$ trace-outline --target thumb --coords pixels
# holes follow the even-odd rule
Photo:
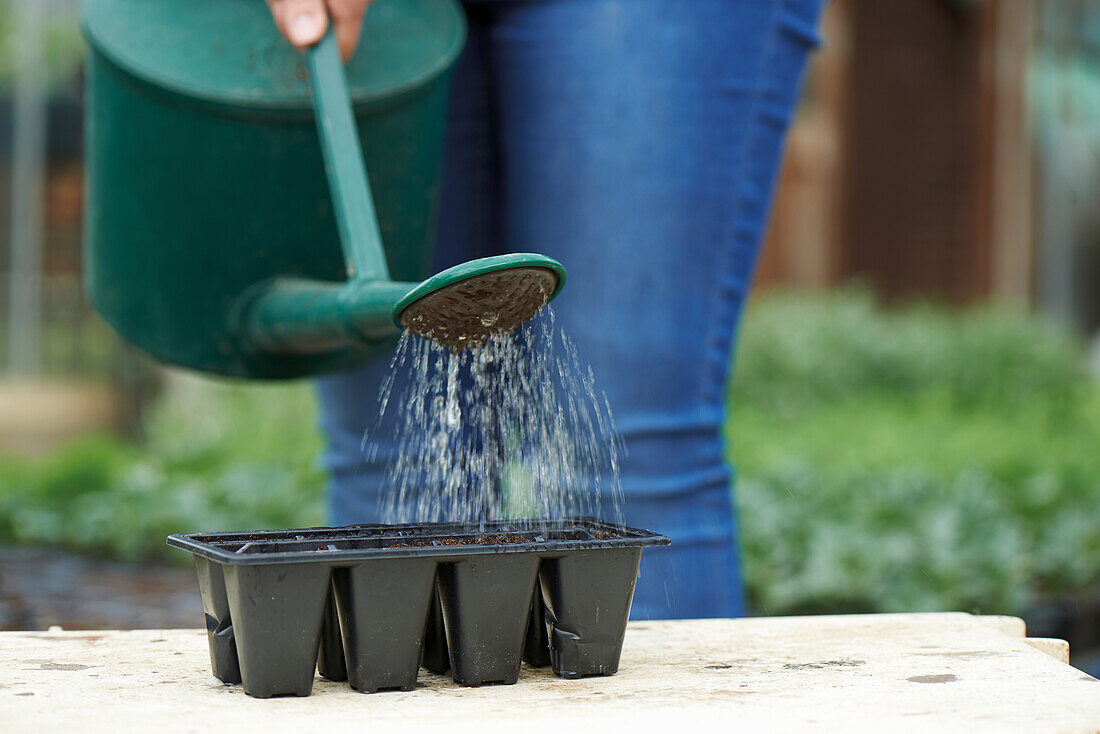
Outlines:
[[[303,48],[317,43],[323,36],[328,26],[328,15],[324,0],[279,0],[276,17],[283,35],[296,47]]]

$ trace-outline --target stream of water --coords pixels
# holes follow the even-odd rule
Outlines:
[[[597,390],[591,369],[582,363],[576,347],[557,325],[548,305],[538,318],[510,332],[493,336],[482,344],[455,354],[433,342],[406,332],[400,340],[388,376],[381,387],[379,426],[389,411],[396,430],[397,452],[384,479],[381,512],[384,523],[447,521],[479,524],[494,520],[529,518],[541,521],[583,514],[622,523],[622,493],[618,466],[624,449],[605,396]],[[367,434],[363,449],[368,452],[379,450]],[[398,387],[397,374],[409,374]]]

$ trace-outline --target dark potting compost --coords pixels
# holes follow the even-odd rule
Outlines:
[[[168,536],[167,544],[193,553],[205,613],[213,674],[227,684],[243,683],[244,691],[256,697],[311,694],[315,668],[326,679],[345,680],[358,691],[413,690],[419,668],[450,675],[461,685],[517,682],[521,660],[533,666],[549,666],[564,678],[614,674],[618,669],[642,548],[670,544],[666,536],[585,518],[552,521],[375,525],[236,533],[209,533]]]

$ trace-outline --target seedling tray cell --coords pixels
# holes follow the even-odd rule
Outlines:
[[[419,667],[451,675],[459,684],[516,683],[522,659],[534,667],[550,664],[556,674],[568,678],[616,673],[642,549],[670,543],[664,536],[584,518],[548,522],[499,522],[478,526],[444,523],[405,525],[360,525],[332,528],[168,536],[168,544],[193,553],[207,621],[212,670],[223,683],[242,683],[246,692],[257,697],[310,694],[315,670],[330,680],[347,680],[352,687],[363,692],[414,688]]]
[[[384,689],[412,690],[415,686],[431,597],[435,585],[436,563],[429,557],[379,559],[333,570],[333,582],[349,683],[358,690],[372,692]]]
[[[319,675],[333,681],[346,681],[348,677],[346,664],[344,656],[344,649],[335,599],[331,590],[326,605],[321,632],[321,637],[318,655],[317,668]]]

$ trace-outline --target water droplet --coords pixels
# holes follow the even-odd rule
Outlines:
[[[457,402],[455,401],[448,404],[446,412],[446,421],[448,426],[452,428],[458,427],[461,422],[462,411]]]

